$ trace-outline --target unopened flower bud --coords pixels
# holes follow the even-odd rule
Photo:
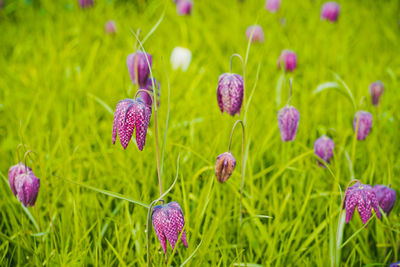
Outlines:
[[[246,36],[247,40],[249,40],[251,36],[251,41],[252,43],[256,42],[260,42],[260,43],[264,42],[264,35],[262,27],[258,25],[251,25],[253,26],[249,26],[246,31]]]
[[[16,194],[18,198],[22,203],[25,207],[30,206],[34,206],[35,203],[37,198],[40,184],[40,180],[35,176],[33,172],[29,172],[27,173],[19,174],[15,179],[15,186]]]
[[[378,81],[371,83],[370,87],[369,88],[372,100],[372,104],[376,106],[378,105],[382,94],[384,90],[384,85],[382,82]]]
[[[330,160],[333,156],[333,150],[335,146],[334,142],[328,137],[324,135],[323,136],[317,139],[314,143],[314,151],[317,156],[321,158],[329,164]],[[318,160],[319,166],[325,167],[326,166],[319,161]]]
[[[265,4],[265,8],[271,12],[273,13],[277,12],[281,4],[281,0],[267,0]]]
[[[225,152],[217,157],[215,168],[215,174],[217,179],[220,183],[224,183],[231,175],[236,165],[236,161],[234,157],[231,152]]]
[[[294,107],[288,105],[278,111],[278,124],[281,136],[282,141],[286,142],[287,141],[292,141],[295,139],[299,122],[299,118],[300,116],[299,111]]]
[[[179,68],[184,72],[187,70],[190,64],[192,55],[190,50],[182,47],[175,47],[172,52],[171,55],[170,61],[171,61],[172,68],[175,70],[179,69]]]
[[[287,50],[287,49],[282,51],[280,56],[278,59],[278,68],[281,68],[281,64],[284,64],[284,67],[285,71],[292,71],[296,68],[297,64],[297,57],[296,53],[291,50]]]
[[[224,111],[233,116],[237,113],[239,114],[242,105],[244,89],[244,82],[242,76],[237,74],[229,73],[225,73],[220,75],[218,83],[217,92],[217,99],[219,107],[223,114]]]
[[[364,111],[357,111],[354,118],[353,123],[353,130],[356,131],[357,124],[357,120],[359,120],[358,122],[357,139],[359,140],[363,140],[366,138],[370,131],[372,124],[372,117],[371,113]]]
[[[340,8],[339,3],[331,1],[333,2],[328,2],[324,3],[321,9],[321,19],[326,20],[328,20],[332,22],[336,22],[338,18],[340,10]]]
[[[127,65],[133,84],[137,84],[138,81],[140,87],[145,87],[148,79],[149,78],[150,70],[152,63],[152,58],[150,54],[142,52],[138,51],[140,52],[133,53],[127,56]],[[147,56],[147,61],[146,59]]]
[[[105,27],[105,32],[108,34],[116,34],[117,29],[115,21],[111,20],[110,20],[106,22]]]

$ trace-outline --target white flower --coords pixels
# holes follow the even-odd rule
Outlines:
[[[183,71],[185,72],[188,68],[190,64],[191,60],[191,51],[188,49],[181,47],[175,47],[172,52],[170,61],[171,61],[172,68],[175,70],[179,68]]]

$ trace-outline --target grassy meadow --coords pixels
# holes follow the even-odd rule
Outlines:
[[[6,0],[0,14],[0,266],[145,266],[147,262],[146,232],[147,206],[159,196],[158,188],[153,109],[145,146],[140,152],[132,140],[125,151],[117,140],[114,146],[111,139],[114,111],[119,100],[134,97],[137,87],[131,83],[125,58],[139,47],[134,33],[138,32],[144,48],[153,58],[152,74],[162,85],[157,121],[164,191],[174,185],[164,198],[166,202],[177,201],[182,207],[189,247],[180,244],[175,255],[170,247],[165,257],[152,225],[150,229],[150,259],[153,266],[383,266],[400,260],[400,205],[396,203],[389,217],[379,220],[374,216],[365,228],[357,212],[341,231],[343,236],[339,244],[336,237],[343,194],[350,179],[355,178],[366,184],[385,184],[400,192],[400,109],[400,2],[396,0],[338,0],[341,8],[337,24],[320,20],[320,11],[323,1],[300,0],[296,1],[282,0],[281,8],[274,15],[264,8],[265,0],[195,1],[191,16],[178,16],[174,1],[140,0],[97,0],[92,8],[82,9],[76,0]],[[246,62],[244,103],[239,116],[222,115],[217,105],[216,92],[219,74],[229,71],[229,59],[234,52],[240,54]],[[36,152],[26,162],[42,182],[35,207],[25,208],[11,192],[7,179],[8,169],[24,157],[24,147],[15,152],[19,143]],[[243,198],[243,222],[239,225],[241,170],[241,137],[239,128],[234,132],[231,150],[238,164],[229,180],[221,185],[216,179],[214,172],[216,156],[227,151],[232,126],[239,118],[246,124],[245,157],[245,176]],[[290,77],[294,80],[291,102],[300,112],[300,121],[295,142],[281,142],[276,113],[287,103]],[[314,141],[325,133],[335,142],[334,158],[327,168],[319,168],[313,150]],[[365,141],[356,141],[353,129],[354,114],[358,109],[369,111],[373,116],[372,130]],[[173,70],[170,63],[171,52],[178,45],[192,51],[192,60],[187,71]],[[283,48],[297,52],[297,69],[287,73],[277,68],[277,60]],[[263,27],[265,42],[249,44],[245,34],[247,27],[255,23]],[[383,81],[385,89],[378,107],[372,105],[368,85],[377,80]],[[105,34],[104,25],[110,19],[116,20],[117,32],[114,36]],[[243,66],[236,57],[232,63],[232,71],[241,74]],[[102,193],[86,186],[108,191]]]

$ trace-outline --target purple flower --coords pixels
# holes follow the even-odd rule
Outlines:
[[[393,263],[388,266],[390,267],[400,267],[400,262],[395,262],[397,263]]]
[[[281,4],[281,0],[267,0],[265,4],[265,8],[271,12],[273,13],[277,12],[277,11],[279,8]]]
[[[193,2],[189,0],[179,0],[176,2],[177,6],[177,13],[180,15],[190,15],[193,7]]]
[[[117,29],[115,21],[111,20],[110,20],[106,22],[105,27],[105,32],[108,34],[115,34],[117,30]]]
[[[246,37],[248,41],[252,36],[251,42],[253,43],[258,42],[264,42],[264,35],[262,27],[258,25],[251,25],[253,26],[249,26],[246,31]],[[253,32],[254,30],[254,34]]]
[[[86,8],[90,7],[94,5],[94,0],[78,0],[79,4],[80,4],[81,8]]]
[[[27,167],[21,162],[17,164],[10,167],[9,170],[8,175],[9,185],[14,195],[14,197],[17,193],[15,186],[15,179],[18,175],[23,174],[27,172],[28,173],[32,172],[32,170],[28,167]]]
[[[395,203],[396,199],[396,191],[391,188],[387,187],[383,185],[375,185],[373,189],[377,198],[379,205],[386,214],[388,217]]]
[[[34,205],[36,201],[39,189],[40,184],[40,180],[36,177],[32,171],[28,171],[28,173],[23,173],[16,176],[14,182],[16,193],[16,195],[25,207],[30,206],[34,206]]]
[[[376,106],[379,104],[379,101],[384,90],[384,85],[381,81],[377,81],[370,84],[369,89],[372,99],[372,104]]]
[[[299,122],[299,119],[300,115],[298,111],[295,107],[288,105],[278,111],[278,124],[281,136],[282,141],[284,142],[288,141],[292,141],[295,139]]]
[[[129,99],[125,99],[120,101],[117,105],[114,117],[112,139],[114,145],[118,131],[120,142],[124,149],[126,149],[132,137],[135,126],[136,128],[136,141],[138,149],[142,151],[145,144],[146,137],[148,125],[150,120],[151,112],[151,107],[140,101],[136,100]]]
[[[243,77],[237,74],[229,73],[225,73],[221,75],[220,74],[219,78],[217,90],[217,99],[219,107],[223,114],[224,111],[233,116],[237,113],[239,114],[242,105],[244,88],[244,84]]]
[[[336,22],[338,18],[340,10],[340,7],[338,3],[331,1],[333,2],[328,2],[324,3],[321,9],[321,19],[325,20],[329,20],[332,22]]]
[[[149,78],[146,84],[146,87],[144,88],[140,88],[140,89],[148,91],[150,93],[148,93],[141,91],[138,93],[138,97],[137,99],[141,101],[150,106],[152,106],[153,87],[153,83],[154,81],[154,86],[156,86],[157,90],[157,105],[159,108],[160,100],[159,101],[160,93],[160,82],[158,81],[154,78],[153,79]]]
[[[152,58],[150,54],[142,52],[138,51],[140,52],[133,53],[127,56],[127,64],[130,75],[133,83],[136,84],[138,83],[140,87],[145,87],[149,77],[150,72],[150,68],[152,64]],[[149,66],[147,62],[146,57],[146,55],[149,63]]]
[[[217,157],[215,168],[215,174],[217,179],[220,183],[224,183],[231,175],[236,165],[236,161],[234,157],[231,152],[225,152]]]
[[[357,124],[357,120],[359,120],[358,124],[357,137],[358,140],[363,140],[366,138],[370,131],[372,124],[372,116],[369,112],[363,111],[357,111],[355,115],[355,117],[353,121],[353,130],[356,131]]]
[[[282,51],[280,56],[278,59],[278,68],[281,68],[281,64],[282,62],[284,63],[284,67],[286,71],[292,71],[296,68],[297,62],[297,57],[296,53],[291,50],[286,49]]]
[[[184,218],[182,210],[180,206],[177,202],[171,202],[167,204],[155,206],[152,213],[152,220],[154,229],[163,249],[164,253],[166,253],[167,247],[167,239],[170,244],[171,248],[174,249],[183,228],[185,224]],[[187,247],[188,247],[185,230],[184,229],[181,238],[182,243]]]
[[[356,206],[359,214],[364,225],[369,220],[371,216],[372,208],[374,209],[376,214],[379,219],[381,218],[381,213],[380,213],[378,201],[374,192],[374,191],[370,185],[365,185],[358,182],[348,189],[345,198],[346,220],[345,220],[347,224],[350,221],[354,213]]]
[[[333,150],[335,146],[334,142],[328,137],[324,135],[323,135],[314,142],[314,151],[317,156],[321,158],[329,164],[330,160],[333,156]],[[318,160],[319,166],[325,167],[326,166],[319,161]]]

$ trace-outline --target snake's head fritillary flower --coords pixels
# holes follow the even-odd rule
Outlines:
[[[354,118],[353,123],[353,130],[356,131],[357,124],[357,120],[359,120],[358,124],[357,137],[358,140],[363,140],[366,138],[370,131],[372,124],[372,117],[371,113],[364,111],[357,111]]]
[[[9,170],[8,175],[9,185],[14,195],[18,194],[17,193],[15,186],[15,179],[18,175],[23,174],[27,172],[32,172],[32,170],[28,167],[27,167],[21,162],[17,164],[10,167]]]
[[[110,20],[106,22],[105,27],[105,32],[108,34],[116,34],[117,30],[116,24],[114,20]]]
[[[386,214],[388,217],[395,203],[396,199],[396,191],[391,188],[387,187],[383,185],[375,185],[373,189],[377,198],[379,205]]]
[[[171,55],[170,61],[171,61],[172,68],[175,70],[180,69],[184,72],[188,69],[189,66],[191,61],[192,55],[190,50],[182,47],[175,47],[172,52]]]
[[[346,224],[350,221],[354,213],[356,207],[364,225],[369,220],[371,216],[372,208],[374,209],[376,214],[379,219],[381,218],[381,214],[379,208],[379,204],[376,196],[374,191],[370,185],[367,185],[356,182],[352,187],[348,188],[345,198],[345,203],[344,203],[346,211]]]
[[[90,7],[94,5],[94,0],[78,0],[79,3],[81,8],[86,8]]]
[[[284,67],[285,71],[294,71],[297,65],[297,57],[296,53],[291,50],[286,49],[282,51],[280,56],[278,59],[278,68],[281,68],[281,64],[284,64]]]
[[[184,218],[182,210],[180,206],[177,202],[171,202],[167,204],[155,206],[152,213],[152,221],[154,229],[163,249],[165,254],[167,250],[167,240],[173,250],[183,229],[181,239],[182,243],[187,247],[188,247],[186,236],[186,232],[183,230],[185,224]]]
[[[379,104],[379,101],[384,90],[384,85],[382,82],[378,81],[371,83],[369,89],[371,96],[372,100],[372,104],[376,106]]]
[[[390,267],[400,267],[400,262],[395,262],[397,263],[393,263],[388,266]]]
[[[324,160],[325,162],[329,163],[331,158],[333,157],[333,150],[335,146],[333,140],[328,137],[324,135],[323,136],[317,139],[314,143],[314,151],[316,155]],[[326,166],[319,161],[318,160],[319,166],[325,167]]]
[[[281,0],[267,0],[265,4],[265,8],[271,12],[273,13],[277,12],[281,4]]]
[[[152,107],[139,100],[125,99],[120,101],[117,105],[116,110],[114,115],[113,130],[112,138],[113,144],[115,144],[117,133],[118,131],[120,142],[124,149],[126,149],[132,137],[134,130],[136,126],[136,141],[138,149],[142,151],[145,144],[147,130],[151,115],[151,108]]]
[[[242,105],[244,89],[244,84],[243,77],[237,74],[231,73],[225,73],[221,75],[220,74],[219,78],[217,90],[217,99],[219,107],[223,114],[224,111],[233,116],[240,113],[240,110]]]
[[[131,79],[134,84],[138,83],[140,87],[145,87],[149,77],[150,71],[150,69],[152,65],[152,58],[150,54],[138,51],[127,56],[127,65]]]
[[[215,174],[217,179],[220,183],[224,183],[231,175],[236,165],[236,161],[234,157],[231,152],[226,152],[222,154],[220,154],[217,158],[215,168]]]
[[[16,176],[14,182],[16,193],[16,195],[20,201],[25,207],[30,206],[34,206],[35,203],[37,198],[40,184],[40,180],[36,177],[32,171],[28,171],[27,173],[23,173]]]
[[[190,0],[178,0],[176,3],[177,13],[180,15],[190,15],[193,7],[193,2]]]
[[[252,43],[256,42],[260,42],[260,43],[264,42],[264,33],[262,27],[258,25],[251,25],[253,26],[249,26],[246,31],[246,36],[247,40],[249,40],[251,36],[251,41]]]
[[[153,83],[157,90],[157,105],[159,108],[160,102],[160,98],[159,100],[160,94],[160,82],[158,81],[154,78],[153,79],[149,78],[148,80],[145,88],[139,88],[142,90],[146,90],[148,93],[141,91],[138,93],[138,97],[137,99],[141,101],[150,106],[152,106],[153,88]]]
[[[278,111],[278,124],[281,136],[282,141],[284,142],[288,141],[292,141],[295,139],[299,122],[299,118],[300,116],[299,111],[294,107],[288,105]]]
[[[338,18],[340,10],[340,7],[338,3],[336,2],[330,1],[332,2],[328,2],[324,3],[321,9],[321,19],[326,20],[328,20],[332,22],[336,22]]]

